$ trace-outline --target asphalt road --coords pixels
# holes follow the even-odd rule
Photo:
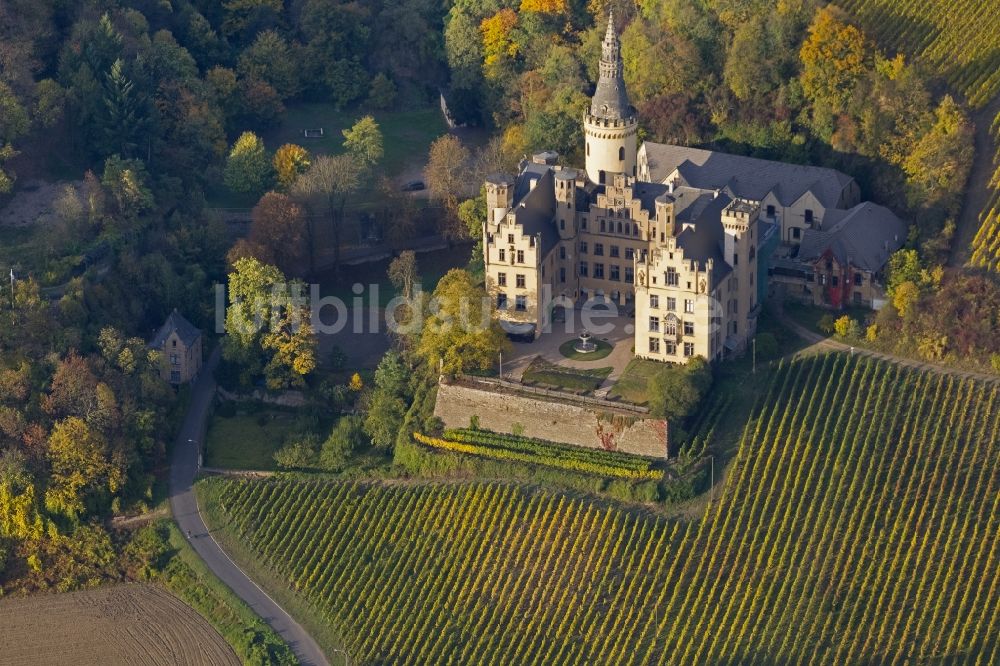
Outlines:
[[[175,443],[170,475],[170,504],[172,513],[183,534],[190,534],[189,542],[211,571],[228,586],[288,643],[303,666],[328,666],[329,662],[317,644],[301,626],[235,564],[209,532],[200,513],[196,496],[192,487],[199,465],[200,443],[204,441],[204,436],[209,409],[215,389],[213,373],[218,362],[219,350],[215,349],[193,388],[191,402]]]

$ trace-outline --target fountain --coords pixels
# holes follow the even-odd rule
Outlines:
[[[592,336],[586,329],[579,335],[579,339],[574,346],[574,350],[580,353],[591,353],[597,350],[597,344],[592,340]]]

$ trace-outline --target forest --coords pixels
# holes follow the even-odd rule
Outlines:
[[[872,335],[903,341],[931,361],[959,353],[1000,367],[1000,287],[995,273],[946,265],[974,150],[970,102],[927,63],[880,41],[841,9],[816,0],[642,0],[483,0],[372,2],[328,0],[88,0],[11,0],[0,5],[0,205],[32,179],[79,182],[61,191],[55,220],[28,253],[6,254],[25,233],[0,227],[0,255],[11,261],[11,297],[0,304],[0,448],[0,591],[66,590],[133,574],[136,556],[106,519],[143,512],[161,498],[167,447],[184,400],[156,378],[159,359],[144,343],[175,307],[205,331],[214,329],[214,285],[227,283],[238,296],[309,273],[312,224],[328,225],[338,249],[348,198],[383,179],[384,136],[370,114],[436,105],[442,91],[456,120],[482,129],[490,138],[475,150],[450,136],[437,140],[425,159],[431,196],[443,209],[441,228],[452,240],[474,240],[485,205],[462,191],[463,178],[475,185],[485,166],[512,170],[525,153],[555,148],[570,165],[581,161],[580,119],[596,79],[600,41],[611,9],[622,36],[626,80],[645,138],[839,168],[857,179],[865,193],[914,222],[907,249],[891,265],[892,305],[882,312]],[[364,433],[385,449],[423,424],[404,423],[411,404],[440,362],[459,363],[447,351],[466,345],[468,367],[489,362],[500,333],[469,341],[435,336],[433,324],[427,336],[403,340],[363,396],[349,397],[365,409]],[[226,361],[236,384],[314,388],[314,342],[285,328],[272,338],[229,336]],[[259,138],[302,104],[323,103],[363,118],[345,131],[342,152],[314,156],[298,145],[268,146]],[[248,239],[236,239],[212,209],[219,192],[249,196],[254,218]],[[456,271],[440,286],[442,295],[465,293],[479,284],[468,271]],[[388,233],[412,234],[414,211],[385,211]],[[412,283],[414,267],[400,271],[399,288]]]

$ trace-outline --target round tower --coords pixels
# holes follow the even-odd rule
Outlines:
[[[608,174],[623,173],[631,177],[636,176],[637,134],[638,124],[635,109],[631,106],[624,83],[620,43],[614,26],[613,13],[609,13],[608,27],[602,46],[599,80],[589,110],[584,117],[585,153],[586,172],[591,182],[602,183],[608,181]]]

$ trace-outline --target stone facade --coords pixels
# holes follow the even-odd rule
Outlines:
[[[665,458],[668,452],[668,430],[666,421],[621,409],[605,408],[566,401],[550,401],[486,385],[480,387],[470,383],[452,383],[440,382],[434,412],[450,428],[470,427],[470,419],[474,416],[478,418],[479,427],[496,432],[511,433],[517,424],[523,427],[523,436],[572,445],[613,450],[655,458]]]
[[[178,312],[174,310],[159,330],[149,346],[161,353],[160,375],[163,380],[174,385],[186,384],[196,378],[202,366],[203,358],[202,333]]]

